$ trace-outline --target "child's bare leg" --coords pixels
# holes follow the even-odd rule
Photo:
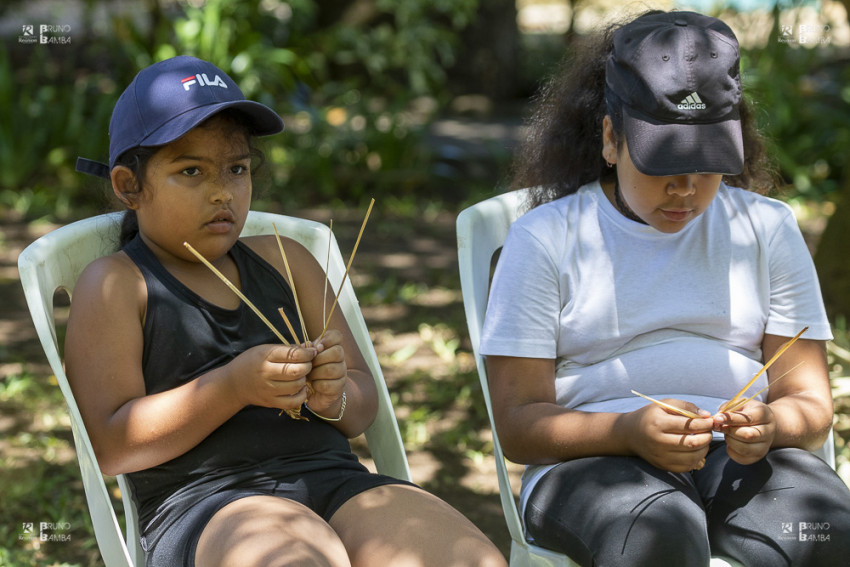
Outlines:
[[[202,533],[198,544],[195,563],[199,566],[240,567],[251,566],[278,567],[287,565],[341,567],[350,565],[345,548],[330,526],[319,516],[304,506],[296,502],[271,496],[251,496],[230,503],[215,514]]]
[[[436,497],[420,489],[404,485],[386,485],[369,490],[350,499],[335,513],[330,522],[347,549],[353,566],[391,565],[395,567],[467,567],[506,567],[505,558],[480,530],[461,514]]]

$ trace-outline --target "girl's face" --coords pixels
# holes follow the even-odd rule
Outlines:
[[[250,206],[252,187],[250,170],[251,152],[247,135],[228,119],[216,116],[159,150],[149,159],[139,197],[130,205],[137,210],[140,235],[163,263],[180,259],[196,260],[183,245],[185,240],[208,259],[214,260],[225,255],[236,241],[243,227]]]
[[[621,198],[637,217],[660,232],[669,233],[676,233],[705,211],[717,194],[722,178],[721,174],[688,174],[658,177],[643,174],[636,168],[631,159],[625,141],[618,146],[609,117],[606,116],[603,125],[603,156],[609,163],[616,164]],[[616,205],[614,198],[614,187],[605,189],[607,197]]]

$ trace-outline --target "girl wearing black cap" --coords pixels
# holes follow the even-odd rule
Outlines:
[[[688,12],[651,12],[597,35],[575,52],[537,101],[528,139],[519,152],[514,173],[515,187],[532,187],[529,211],[512,225],[494,276],[480,350],[486,355],[497,429],[507,458],[527,465],[520,499],[528,539],[540,546],[563,552],[582,565],[707,565],[711,556],[725,556],[749,565],[839,565],[850,555],[850,491],[828,465],[808,451],[822,446],[832,424],[832,402],[823,343],[832,337],[811,259],[789,206],[761,195],[772,183],[764,151],[741,95],[738,42],[730,28],[719,20]],[[747,395],[771,386],[735,411],[719,411],[783,345],[806,326],[808,330],[758,379]],[[635,395],[634,390],[692,413],[688,418]]]
[[[75,287],[66,340],[67,373],[103,473],[127,475],[138,505],[143,544],[149,566],[395,565],[506,565],[501,553],[474,525],[444,502],[407,482],[369,472],[352,453],[347,438],[361,434],[376,416],[377,398],[373,378],[339,309],[334,312],[327,332],[319,342],[305,345],[290,334],[286,347],[226,286],[183,245],[186,241],[241,289],[269,318],[282,306],[299,337],[318,337],[323,330],[324,273],[309,251],[292,240],[282,239],[293,274],[290,278],[274,236],[239,239],[251,201],[252,136],[278,133],[284,125],[274,110],[245,99],[235,82],[209,62],[180,56],[145,68],[119,98],[110,125],[110,164],[80,160],[80,169],[110,178],[115,193],[130,211],[121,250],[88,265]],[[303,312],[304,330],[296,313],[293,285]],[[281,413],[302,410],[307,421]]]

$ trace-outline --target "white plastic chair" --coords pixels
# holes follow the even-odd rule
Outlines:
[[[526,541],[522,524],[511,486],[505,459],[493,421],[493,413],[484,359],[479,352],[480,338],[488,300],[492,261],[495,253],[501,249],[511,224],[519,216],[528,191],[520,190],[499,195],[480,202],[462,211],[457,218],[457,238],[460,279],[468,329],[487,410],[490,418],[500,494],[503,511],[512,540],[510,562],[511,567],[537,566],[570,567],[577,565],[566,556],[534,545]],[[815,453],[835,469],[833,437],[831,432],[823,447]],[[730,559],[712,558],[711,567],[718,567],[738,564]]]
[[[71,297],[77,279],[83,268],[96,258],[116,251],[121,213],[111,213],[79,221],[56,230],[36,240],[21,253],[18,260],[19,273],[31,315],[44,351],[67,403],[83,484],[98,545],[106,567],[144,566],[145,558],[139,539],[138,516],[127,480],[120,474],[117,479],[122,494],[126,532],[122,532],[89,438],[63,368],[55,327],[53,301],[55,290],[64,289]],[[373,375],[378,389],[379,403],[377,418],[364,435],[378,471],[400,479],[410,480],[410,471],[390,398],[377,357],[350,281],[346,281],[340,294],[338,307],[344,315]],[[336,240],[328,227],[316,222],[280,215],[251,211],[242,235],[273,234],[273,224],[281,234],[290,237],[304,245],[324,267],[327,260],[329,237],[331,241],[330,281],[336,291],[346,268]]]

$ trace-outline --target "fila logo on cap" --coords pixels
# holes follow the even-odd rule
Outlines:
[[[221,79],[219,75],[215,75],[213,80],[209,79],[206,73],[202,73],[187,77],[181,80],[185,91],[190,91],[190,86],[197,83],[200,86],[217,86],[219,87],[228,88],[225,82]]]
[[[701,100],[697,93],[693,92],[684,99],[678,104],[677,108],[681,110],[701,110],[706,108],[706,106]]]

